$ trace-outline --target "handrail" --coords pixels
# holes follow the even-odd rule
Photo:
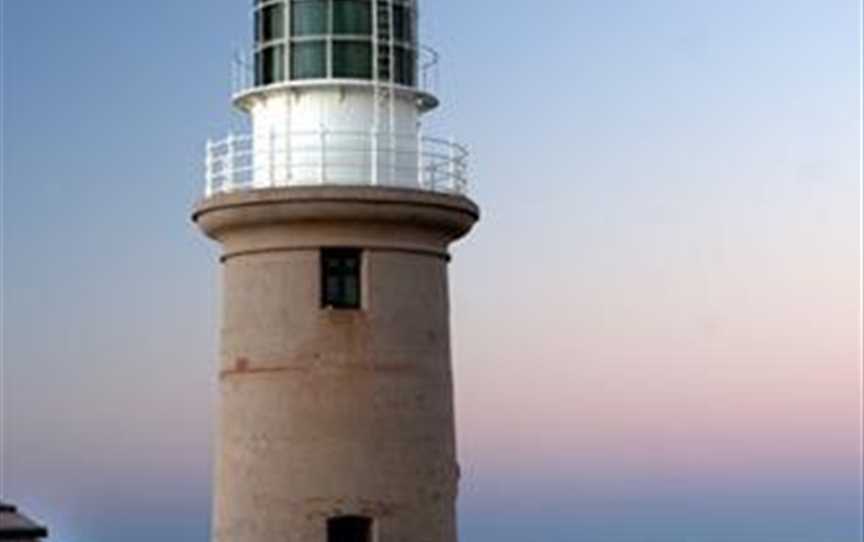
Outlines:
[[[260,88],[285,85],[304,85],[312,81],[338,81],[338,79],[327,78],[311,80],[288,80],[276,82],[266,85],[256,84],[255,73],[254,51],[244,50],[236,50],[232,59],[231,68],[232,84],[231,88],[232,96],[238,97]],[[434,95],[439,84],[440,56],[436,50],[426,45],[420,45],[416,47],[418,72],[416,80],[416,87],[410,87],[396,83],[391,83],[394,87],[407,89],[412,88],[420,93]],[[357,80],[373,85],[391,84],[383,82],[376,82],[372,79]]]
[[[439,73],[440,54],[430,46],[420,45],[418,52],[418,64],[420,68],[418,82],[419,87],[430,94],[434,94],[437,89],[439,82]],[[423,54],[428,55],[424,58]]]
[[[387,132],[322,130],[246,134],[230,134],[224,139],[207,142],[205,158],[205,195],[288,186],[327,185],[363,185],[396,186],[446,193],[466,194],[469,150],[453,141],[416,134],[391,134]]]

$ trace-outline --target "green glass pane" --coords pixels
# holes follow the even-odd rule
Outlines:
[[[327,305],[339,304],[341,291],[339,279],[337,276],[328,276],[326,280],[325,303]]]
[[[299,79],[322,78],[326,77],[326,61],[325,57],[326,51],[325,42],[321,41],[316,41],[312,42],[302,42],[292,44],[292,79]]]
[[[267,5],[261,12],[263,19],[261,37],[264,42],[268,41],[285,38],[285,17],[284,4]]]
[[[359,297],[359,290],[357,278],[356,276],[350,276],[345,278],[344,285],[344,292],[343,290],[344,297],[341,301],[345,307],[358,307],[360,302]]]
[[[372,20],[371,5],[368,1],[358,0],[334,0],[333,9],[333,34],[342,34],[371,35],[372,31]]]
[[[267,85],[286,80],[284,67],[285,63],[285,47],[279,44],[278,46],[268,47],[257,53],[255,57],[256,85]]]
[[[413,40],[413,13],[411,9],[407,7],[398,5],[394,5],[393,12],[393,20],[394,38],[399,41],[412,42]]]
[[[329,3],[323,0],[295,0],[292,5],[292,35],[297,36],[326,34],[328,25],[329,16],[328,9]]]
[[[370,42],[346,42],[335,41],[333,44],[333,76],[339,78],[372,79],[372,47]]]
[[[396,83],[408,86],[415,86],[415,56],[414,51],[400,47],[396,49],[395,66],[396,71],[395,78]]]

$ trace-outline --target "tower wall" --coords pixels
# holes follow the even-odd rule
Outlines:
[[[317,131],[323,126],[335,131],[352,131],[369,132],[375,125],[374,90],[368,86],[346,86],[305,89],[289,89],[267,93],[253,102],[249,107],[253,124],[257,130],[273,127],[279,132],[287,128],[294,132]],[[419,115],[415,99],[410,95],[395,100],[395,132],[400,133],[416,133]],[[389,121],[385,108],[381,108],[377,125],[380,131],[389,131]]]
[[[350,515],[373,518],[375,542],[455,542],[455,510],[458,476],[455,447],[447,275],[448,244],[467,233],[479,215],[475,205],[463,197],[400,189],[368,187],[317,187],[261,190],[215,196],[202,202],[194,217],[205,233],[222,244],[224,298],[220,376],[221,398],[216,473],[214,539],[219,542],[327,542],[327,518]],[[345,311],[321,307],[320,250],[329,246],[362,248],[362,309]]]
[[[419,112],[413,95],[401,95],[392,102],[393,111],[392,122],[387,108],[375,107],[376,98],[373,87],[344,85],[309,88],[285,88],[261,93],[246,104],[252,120],[254,184],[261,187],[269,187],[275,178],[280,185],[315,184],[321,177],[328,184],[359,184],[359,179],[377,178],[384,186],[416,186],[418,174],[418,132]]]

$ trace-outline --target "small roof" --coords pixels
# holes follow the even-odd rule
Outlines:
[[[16,507],[10,504],[0,501],[0,540],[18,540],[22,541],[31,540],[35,540],[48,537],[48,533],[47,529],[37,524],[25,516],[18,513]]]

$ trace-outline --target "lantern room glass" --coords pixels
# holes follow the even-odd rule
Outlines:
[[[375,10],[386,4],[377,0],[254,0],[255,85],[267,85],[293,80],[323,79],[327,78],[373,80],[377,75],[382,80],[413,87],[416,83],[416,41],[415,14],[411,3],[397,0],[392,3],[389,30],[379,22],[379,45],[376,57],[374,31]],[[376,71],[374,64],[377,57],[383,66]],[[393,48],[389,50],[391,37]]]
[[[333,0],[333,23],[332,33],[338,35],[354,35],[371,36],[373,23],[371,2],[360,0]]]
[[[294,0],[291,4],[291,12],[292,36],[323,35],[327,33],[330,16],[330,2],[327,0]]]

